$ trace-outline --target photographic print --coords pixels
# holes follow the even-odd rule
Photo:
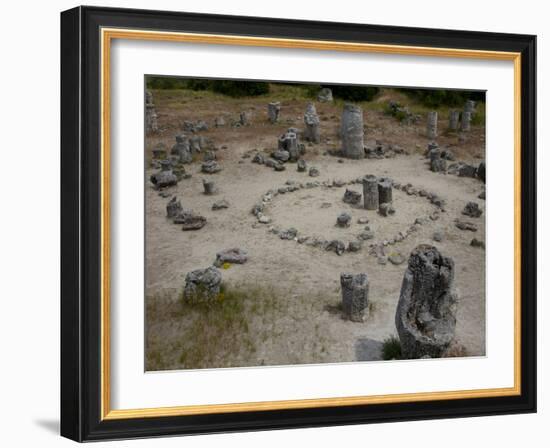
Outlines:
[[[443,89],[186,78],[150,75],[145,77],[145,328],[145,370],[151,371],[402,360],[484,356],[486,352],[485,225],[485,92]]]

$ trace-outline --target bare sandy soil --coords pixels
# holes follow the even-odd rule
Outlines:
[[[366,139],[376,138],[386,143],[399,144],[411,154],[388,159],[339,160],[325,152],[340,145],[337,135],[341,104],[316,104],[318,113],[327,120],[321,122],[322,144],[306,147],[305,161],[319,168],[321,175],[315,179],[296,171],[296,164],[286,163],[286,171],[278,172],[243,157],[251,151],[276,148],[277,137],[290,125],[300,126],[307,100],[300,99],[283,102],[282,123],[273,126],[267,122],[266,104],[270,100],[263,97],[250,100],[220,100],[218,96],[206,100],[194,92],[179,93],[154,92],[161,133],[145,139],[148,151],[160,141],[171,147],[181,121],[203,119],[212,124],[214,118],[226,114],[226,121],[237,118],[239,110],[252,110],[252,126],[212,128],[201,133],[218,145],[217,158],[224,170],[214,175],[200,174],[200,160],[185,167],[192,176],[167,191],[180,199],[184,208],[189,208],[207,217],[207,224],[201,230],[185,232],[166,218],[166,205],[170,198],[163,198],[150,184],[146,186],[146,301],[156,312],[147,322],[148,349],[156,356],[149,356],[148,369],[195,368],[181,360],[182,338],[190,324],[185,315],[167,311],[179,306],[178,299],[187,272],[213,264],[217,251],[238,246],[248,251],[249,262],[222,270],[223,280],[228,285],[253,285],[273,291],[281,305],[276,312],[265,316],[251,315],[248,330],[254,348],[233,351],[230,356],[220,356],[210,367],[219,367],[380,360],[383,340],[396,334],[394,318],[402,280],[407,265],[379,264],[375,256],[369,255],[368,244],[390,238],[400,231],[405,231],[417,218],[428,215],[436,209],[425,198],[394,190],[395,215],[388,217],[343,203],[342,198],[346,187],[361,192],[361,185],[304,189],[276,196],[266,213],[272,220],[271,224],[260,224],[250,212],[253,205],[269,190],[283,186],[288,179],[298,182],[348,180],[369,174],[388,177],[440,195],[447,201],[446,211],[437,221],[428,220],[406,239],[386,248],[386,254],[401,253],[406,257],[419,243],[433,244],[456,262],[455,287],[459,295],[456,338],[470,356],[485,355],[485,250],[469,245],[473,237],[485,241],[485,217],[467,218],[460,213],[468,201],[478,202],[484,211],[485,203],[476,197],[484,188],[480,180],[431,172],[422,154],[428,141],[423,135],[424,126],[403,126],[378,110],[365,110]],[[370,280],[371,313],[365,324],[342,320],[338,307],[341,297],[339,278],[342,272],[366,272]],[[356,221],[366,216],[375,239],[366,241],[361,252],[339,255],[292,241],[282,240],[268,229],[296,227],[299,234],[318,235],[326,239],[353,240],[366,226]],[[459,160],[478,163],[484,156],[484,128],[480,126],[473,129],[465,143],[459,143],[456,136],[442,136],[439,145],[451,145]],[[335,227],[336,216],[342,211],[347,211],[353,216],[352,225],[347,230]],[[456,217],[477,223],[478,232],[461,231],[453,225]],[[202,178],[214,179],[220,191],[214,196],[203,195]],[[223,198],[230,203],[229,209],[211,210],[212,203]],[[436,230],[443,233],[443,241],[437,243],[431,238]],[[447,121],[441,117],[439,127],[444,130]],[[219,345],[232,344],[232,340],[221,340]],[[149,168],[145,174],[147,179],[155,170]]]

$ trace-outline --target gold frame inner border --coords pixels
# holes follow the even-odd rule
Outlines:
[[[101,275],[101,338],[100,342],[101,368],[101,420],[192,415],[271,410],[301,409],[323,407],[394,403],[510,396],[521,395],[521,322],[520,318],[521,306],[521,144],[521,53],[460,49],[310,40],[170,32],[164,32],[133,29],[101,28]],[[111,42],[115,39],[175,42],[221,45],[230,45],[370,53],[512,61],[514,65],[514,279],[514,387],[503,388],[361,396],[254,402],[127,409],[111,409],[110,328],[110,115],[110,56]]]

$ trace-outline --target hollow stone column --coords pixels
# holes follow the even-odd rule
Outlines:
[[[429,111],[427,117],[427,134],[428,138],[433,139],[437,138],[437,125],[438,115],[436,111]]]
[[[319,129],[320,121],[313,103],[308,103],[304,117],[305,128],[304,135],[305,140],[315,143],[320,143],[320,131]]]
[[[400,296],[396,311],[395,322],[401,344],[402,356],[407,359],[420,358],[426,356],[437,358],[441,356],[454,338],[456,323],[456,308],[457,298],[452,289],[454,277],[454,263],[451,258],[443,256],[435,246],[424,244],[415,248],[411,254],[408,262],[408,266],[403,279]]]
[[[392,183],[391,179],[383,178],[378,181],[378,190],[379,202],[380,204],[387,203],[392,203]]]
[[[459,124],[460,112],[457,110],[450,110],[449,113],[449,130],[453,130],[454,131],[458,130]]]
[[[379,199],[378,180],[376,176],[372,175],[366,175],[362,180],[363,186],[364,208],[368,210],[374,210],[378,209],[379,203]]]
[[[343,311],[347,318],[355,322],[363,322],[368,316],[368,307],[369,303],[368,299],[369,289],[369,281],[366,273],[355,274],[347,273],[342,273],[340,277]]]
[[[472,112],[464,110],[462,114],[461,126],[461,130],[466,132],[471,130],[471,124]]]
[[[272,103],[268,103],[268,118],[271,123],[276,123],[279,119],[280,111],[281,107],[280,102],[270,102]]]
[[[341,124],[342,152],[344,157],[355,159],[363,158],[365,154],[364,149],[364,138],[363,115],[363,111],[359,106],[351,104],[345,104],[342,115]]]

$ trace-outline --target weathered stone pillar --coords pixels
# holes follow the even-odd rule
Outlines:
[[[368,210],[374,210],[378,209],[379,203],[379,199],[378,180],[376,176],[372,175],[366,175],[362,180],[363,186],[364,208]]]
[[[319,93],[318,96],[318,100],[321,102],[332,102],[333,100],[333,96],[332,92],[330,88],[322,88]]]
[[[189,139],[186,134],[180,134],[176,136],[176,144],[172,147],[171,152],[172,155],[177,155],[180,163],[191,163],[192,159],[192,156],[190,148],[190,144]]]
[[[319,129],[320,121],[313,103],[308,103],[304,117],[305,128],[304,135],[305,140],[315,143],[320,143],[320,131]]]
[[[428,138],[433,139],[437,138],[437,124],[438,116],[437,111],[429,111],[427,117],[427,134]]]
[[[472,112],[464,110],[462,114],[461,125],[461,130],[465,132],[469,132],[471,128],[471,124]]]
[[[476,105],[475,101],[471,100],[467,100],[465,103],[464,107],[464,111],[467,112],[469,112],[473,114],[475,111]]]
[[[340,277],[342,296],[342,303],[344,315],[349,319],[355,322],[363,322],[368,316],[368,303],[369,283],[367,273],[354,274],[348,273],[342,273]]]
[[[268,118],[270,122],[274,124],[275,123],[279,120],[280,111],[281,107],[280,102],[270,102],[272,103],[268,103]]]
[[[240,122],[241,126],[246,126],[250,125],[251,118],[251,114],[248,112],[244,111],[240,113]]]
[[[458,130],[459,125],[460,113],[458,110],[450,110],[449,113],[449,130],[453,130],[454,131]]]
[[[155,108],[153,101],[153,97],[151,91],[146,91],[145,100],[145,123],[146,133],[154,133],[158,131],[158,127],[157,116]]]
[[[359,106],[351,104],[345,104],[343,109],[341,127],[342,149],[343,156],[348,158],[357,159],[363,158],[365,154],[364,149],[363,111]]]
[[[278,149],[289,153],[289,160],[294,162],[298,160],[300,156],[300,149],[297,134],[291,127],[287,132],[280,137],[278,141]]]
[[[392,203],[392,183],[391,179],[381,178],[378,182],[378,190],[379,202],[380,204],[387,203]]]
[[[181,203],[176,197],[177,196],[173,196],[166,206],[167,217],[170,218],[174,218],[180,214],[180,213],[183,209]]]
[[[415,248],[411,254],[408,262],[408,266],[403,279],[400,296],[396,311],[395,322],[401,344],[402,357],[406,359],[421,358],[425,356],[436,358],[440,357],[454,338],[456,322],[456,308],[457,298],[452,289],[454,277],[454,263],[451,258],[442,256],[434,246],[424,244]]]

